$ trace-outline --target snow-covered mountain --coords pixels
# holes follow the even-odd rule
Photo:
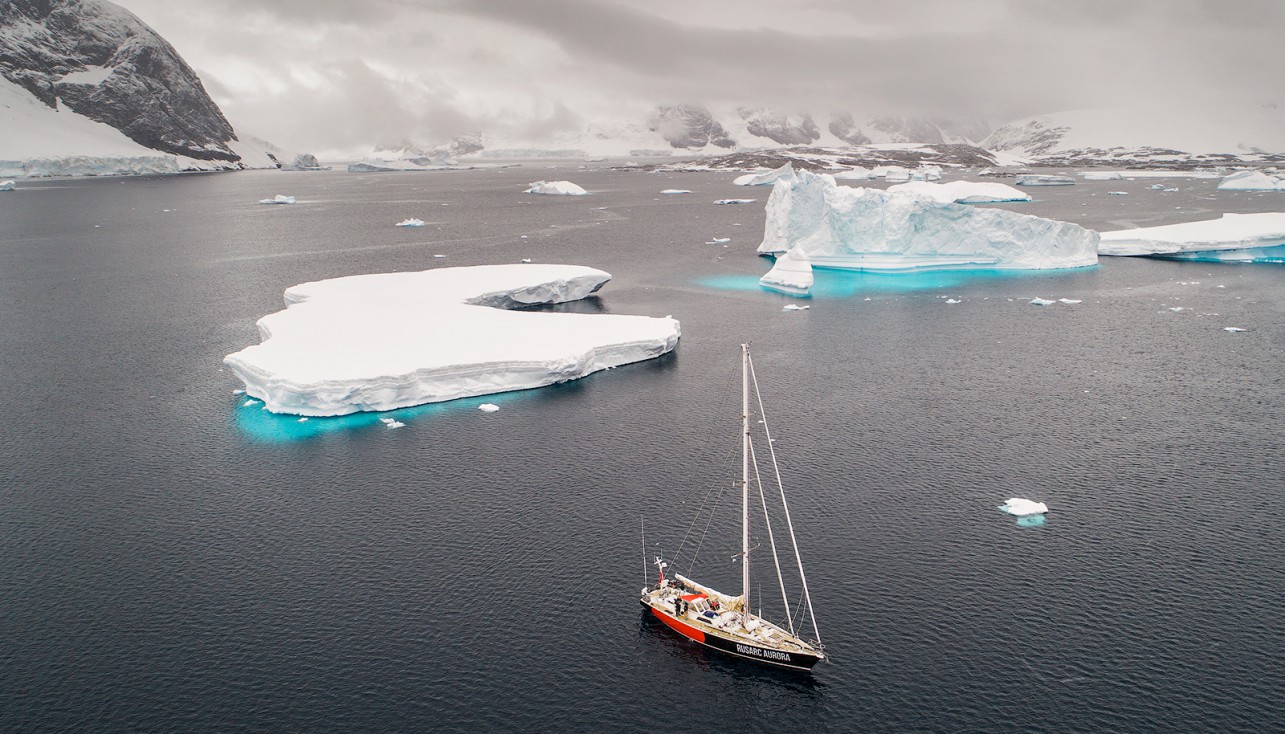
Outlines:
[[[104,0],[5,0],[0,3],[0,130],[0,168],[20,174],[119,173],[277,166],[279,150],[264,141],[237,134],[195,74],[168,42],[128,11]]]
[[[1056,165],[1096,162],[1165,164],[1172,163],[1192,163],[1255,162],[1281,160],[1285,150],[1285,116],[1274,104],[1248,109],[1226,109],[1216,116],[1187,106],[1121,109],[1077,110],[1027,118],[1002,125],[979,143],[987,149],[1012,153]]]

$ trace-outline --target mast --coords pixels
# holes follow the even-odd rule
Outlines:
[[[748,622],[750,613],[749,606],[750,579],[749,556],[750,552],[749,535],[749,491],[750,445],[749,402],[749,361],[748,344],[742,344],[743,360],[742,370],[743,374],[742,435],[743,470],[742,479],[742,622]]]

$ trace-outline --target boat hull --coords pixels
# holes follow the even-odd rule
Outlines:
[[[645,602],[641,601],[642,605],[650,610],[653,615],[668,627],[684,637],[714,650],[762,664],[799,671],[809,671],[823,658],[819,655],[795,651],[785,651],[737,640],[706,632],[695,626],[678,619],[674,616]]]

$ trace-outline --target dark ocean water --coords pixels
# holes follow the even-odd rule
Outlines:
[[[430,174],[279,173],[29,182],[0,198],[0,458],[0,731],[665,731],[734,726],[746,731],[999,732],[1285,732],[1285,267],[1110,259],[1093,269],[1029,275],[819,276],[810,311],[782,312],[789,299],[757,289],[764,190],[730,186],[731,174],[652,174],[524,168]],[[281,307],[281,291],[295,283],[350,274],[529,259],[599,266],[616,277],[594,300],[568,308],[680,318],[684,337],[674,354],[552,388],[395,412],[408,426],[390,432],[370,416],[299,424],[243,405],[222,357],[258,340],[254,320]],[[645,618],[635,598],[643,578],[640,515],[653,551],[672,554],[700,500],[735,477],[737,344],[752,341],[829,660],[810,677],[757,668],[694,647]],[[1214,181],[1175,180],[1181,192],[1157,193],[1145,179],[1037,190],[1040,201],[1012,208],[1109,229],[1206,218],[1219,211],[1285,211],[1285,195],[1214,192]],[[695,574],[735,591],[737,538],[716,521]],[[1044,527],[1021,527],[994,508],[1011,495],[1044,501],[1052,508]],[[526,181],[567,177],[594,192],[588,198],[522,196]],[[276,192],[298,196],[296,206],[256,206]],[[713,199],[756,195],[754,206],[712,206]],[[1080,305],[1028,306],[1035,297],[1081,299]],[[391,226],[409,215],[429,222],[422,230]]]

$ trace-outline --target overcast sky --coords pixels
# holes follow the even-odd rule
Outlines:
[[[768,106],[787,111],[852,111],[858,119],[874,114],[924,114],[983,117],[992,124],[1058,110],[1186,100],[1197,114],[1212,114],[1225,99],[1246,104],[1285,103],[1285,0],[647,0],[117,0],[175,45],[237,127],[292,149],[334,154],[367,152],[377,142],[408,138],[431,145],[471,131],[535,140],[597,120],[644,120],[661,103]]]

